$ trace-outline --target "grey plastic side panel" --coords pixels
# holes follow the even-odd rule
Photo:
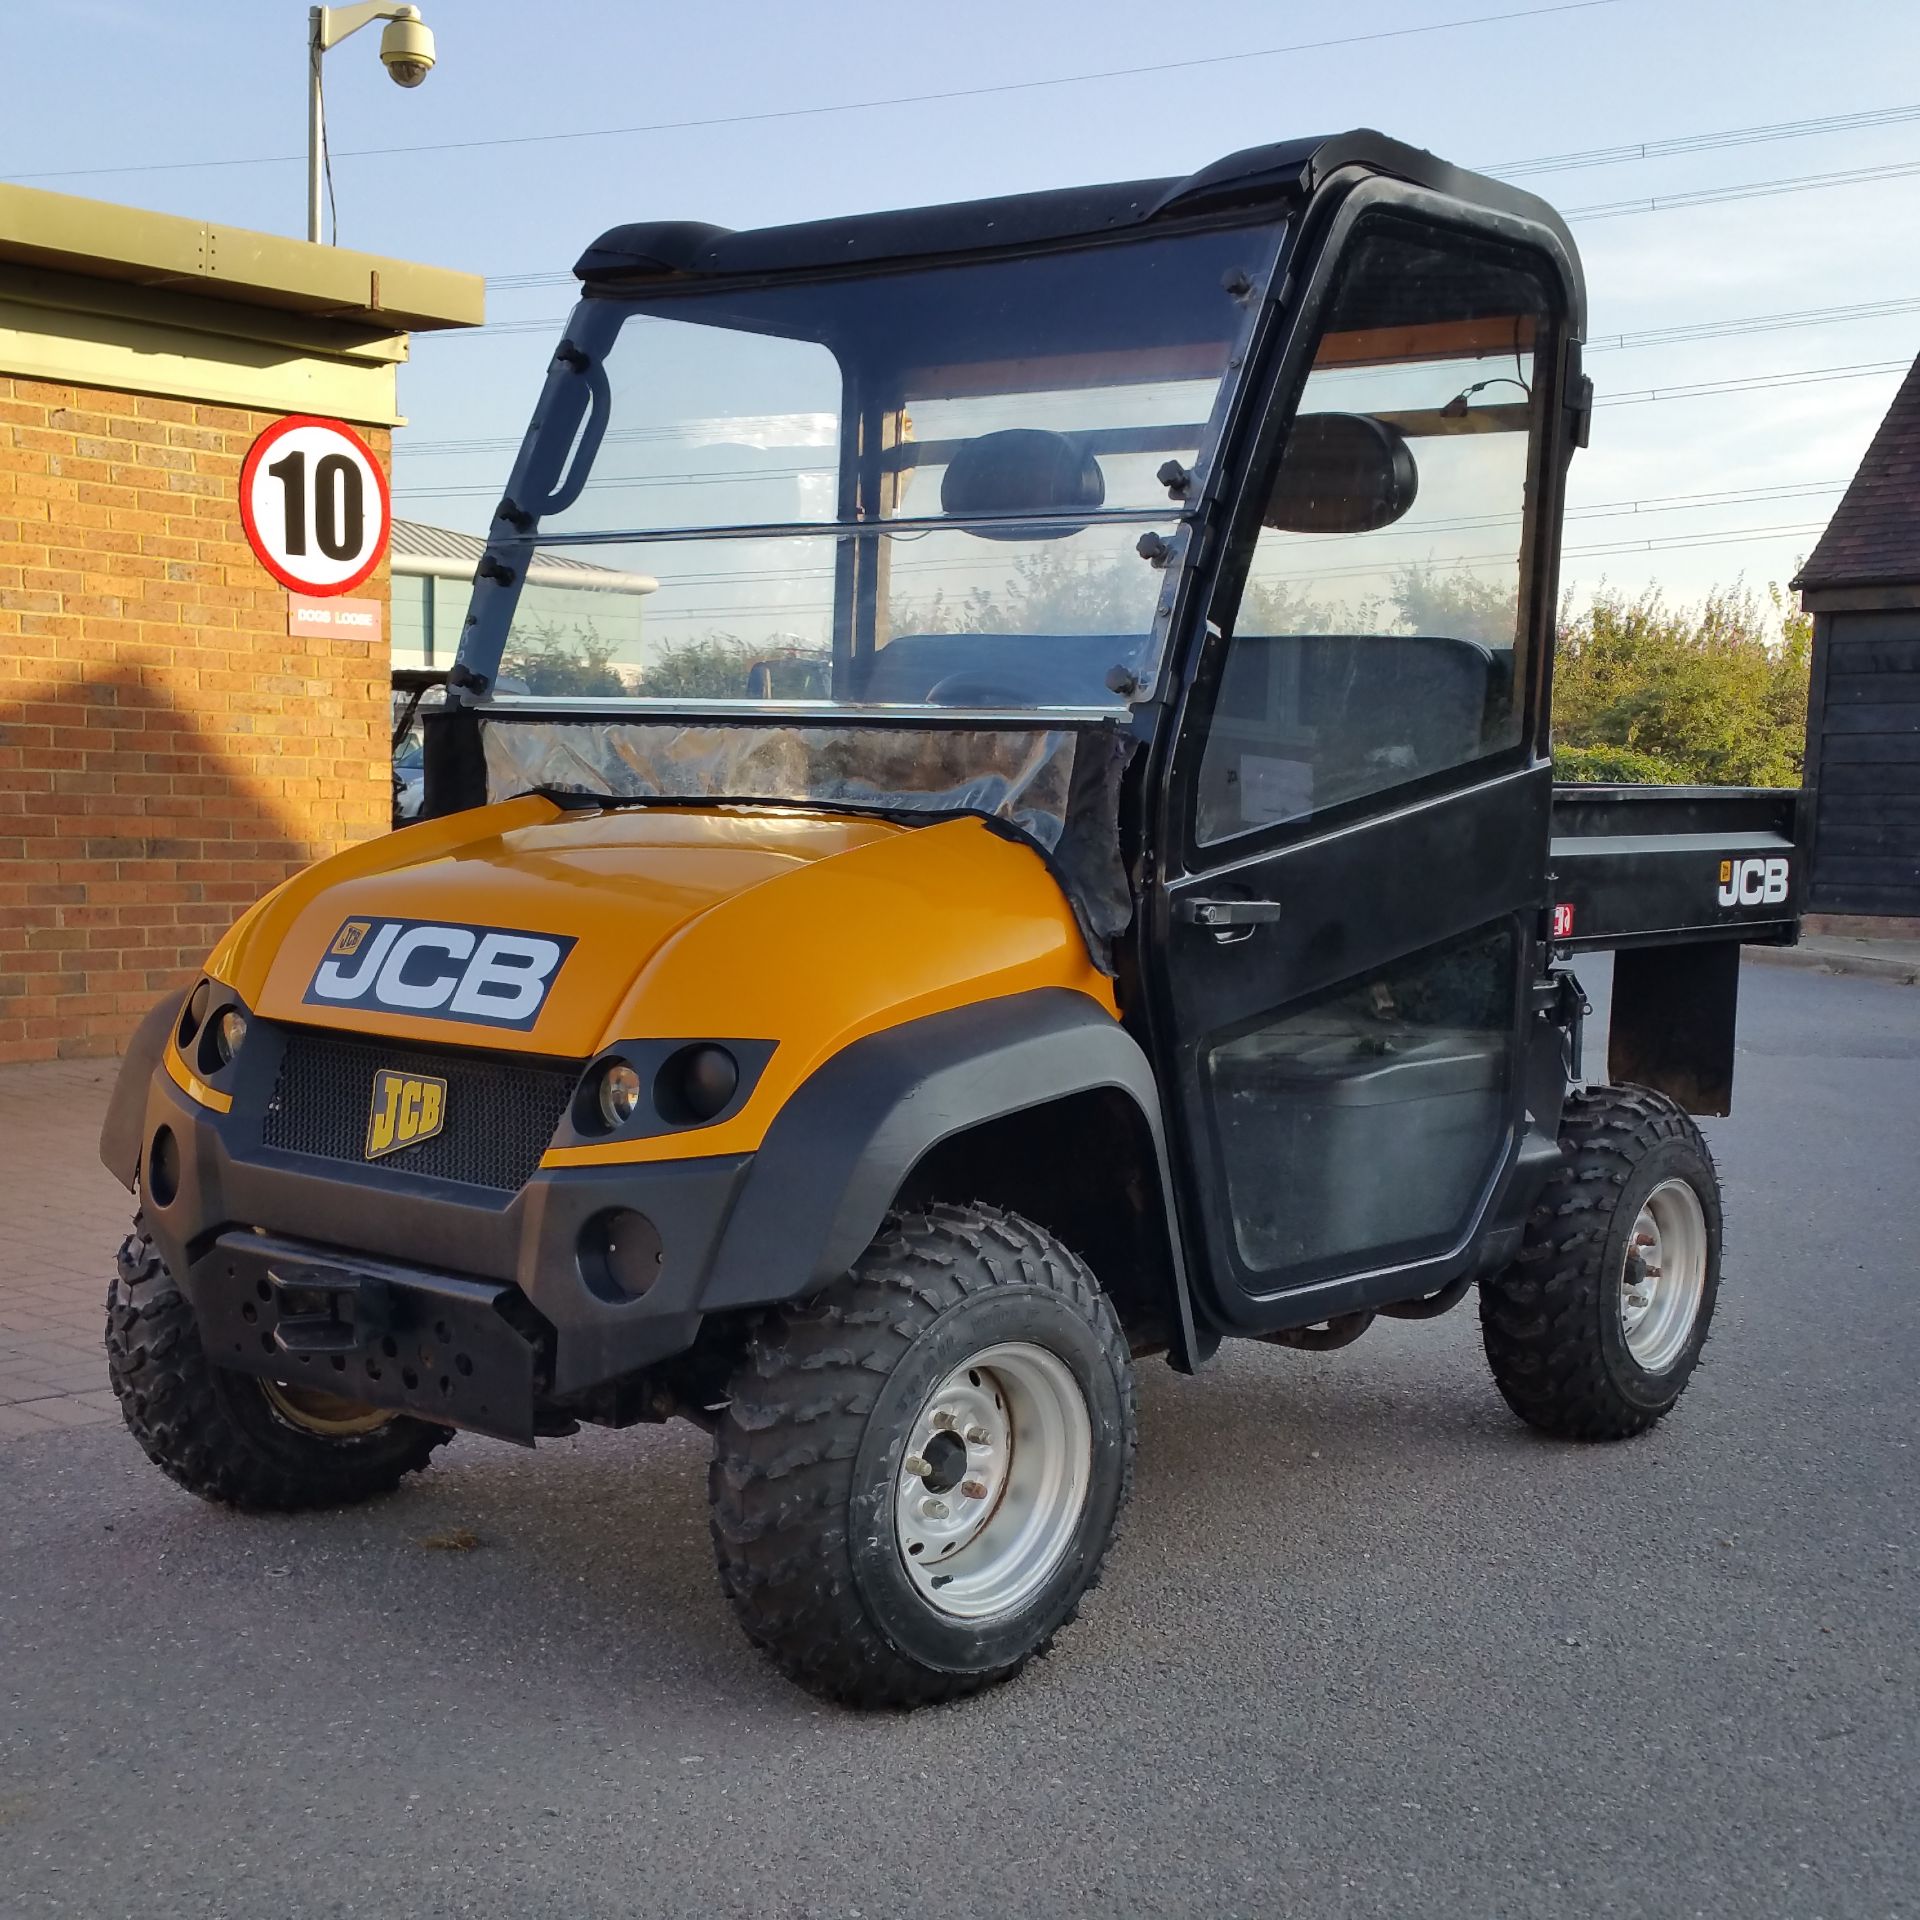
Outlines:
[[[142,1146],[149,1084],[159,1067],[170,1032],[186,996],[185,988],[162,999],[142,1018],[129,1041],[110,1100],[100,1139],[101,1162],[130,1192],[134,1187]]]
[[[1189,1295],[1173,1205],[1156,1083],[1144,1052],[1124,1029],[1086,996],[1064,989],[1042,989],[923,1018],[856,1042],[828,1062],[790,1100],[765,1137],[721,1242],[700,1306],[708,1312],[795,1296],[842,1274],[871,1241],[908,1173],[938,1143],[976,1125],[1080,1092],[1111,1087],[1131,1098],[1146,1120],[1155,1146],[1180,1322],[1191,1343]]]

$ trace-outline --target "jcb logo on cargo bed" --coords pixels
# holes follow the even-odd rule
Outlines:
[[[1789,895],[1789,863],[1785,857],[1754,857],[1742,859],[1723,859],[1720,863],[1718,901],[1722,907],[1784,904]]]
[[[533,1027],[549,989],[574,942],[573,938],[485,927],[362,917],[346,920],[334,936],[303,997],[306,1004],[374,1010],[525,1030]]]
[[[439,1077],[381,1069],[374,1076],[370,1117],[364,1157],[370,1160],[422,1142],[440,1133],[444,1125],[447,1082]]]

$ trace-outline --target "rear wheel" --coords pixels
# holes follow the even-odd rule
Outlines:
[[[181,1486],[203,1498],[257,1511],[350,1505],[391,1491],[451,1437],[451,1431],[406,1416],[389,1414],[316,1389],[273,1382],[211,1364],[204,1352],[192,1310],[139,1220],[121,1248],[108,1299],[106,1342],[110,1380],[128,1426],[150,1459]]]
[[[1635,1086],[1597,1087],[1570,1095],[1562,1128],[1563,1163],[1535,1205],[1521,1254],[1511,1266],[1480,1284],[1483,1339],[1498,1387],[1512,1409],[1532,1425],[1559,1437],[1590,1440],[1622,1438],[1649,1428],[1677,1403],[1700,1357],[1718,1296],[1722,1216],[1718,1180],[1705,1142],[1691,1118],[1666,1096]]]
[[[855,1707],[914,1706],[965,1694],[1010,1677],[1067,1622],[1096,1578],[1130,1484],[1136,1425],[1130,1357],[1111,1305],[1081,1261],[1031,1222],[984,1207],[941,1206],[890,1223],[850,1274],[811,1302],[768,1314],[755,1331],[718,1431],[709,1492],[721,1580],[749,1636],[805,1687]]]

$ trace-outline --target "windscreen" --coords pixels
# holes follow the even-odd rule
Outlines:
[[[1151,676],[1156,613],[1167,575],[1153,561],[1178,531],[1181,506],[1160,470],[1196,462],[1278,234],[1269,227],[1194,231],[1035,256],[580,303],[509,490],[519,526],[493,539],[463,657],[481,661],[499,644],[494,698],[529,694],[702,710],[911,708],[1045,714],[1124,711],[1127,686]],[[607,572],[608,596],[579,595],[564,615],[518,587],[542,551]],[[606,618],[615,579],[627,584],[639,618]]]

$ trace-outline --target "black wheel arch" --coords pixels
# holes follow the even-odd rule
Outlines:
[[[136,1182],[143,1144],[148,1092],[154,1073],[159,1069],[167,1043],[189,990],[184,988],[163,997],[143,1016],[129,1040],[109,1102],[100,1137],[101,1163],[131,1192]]]
[[[1146,1054],[1124,1027],[1087,995],[1050,987],[1006,996],[908,1021],[852,1043],[811,1075],[774,1121],[752,1163],[715,1255],[699,1305],[712,1314],[816,1291],[849,1270],[896,1207],[938,1199],[990,1202],[1030,1217],[1084,1257],[1126,1321],[1188,1370],[1199,1357],[1156,1082]]]

